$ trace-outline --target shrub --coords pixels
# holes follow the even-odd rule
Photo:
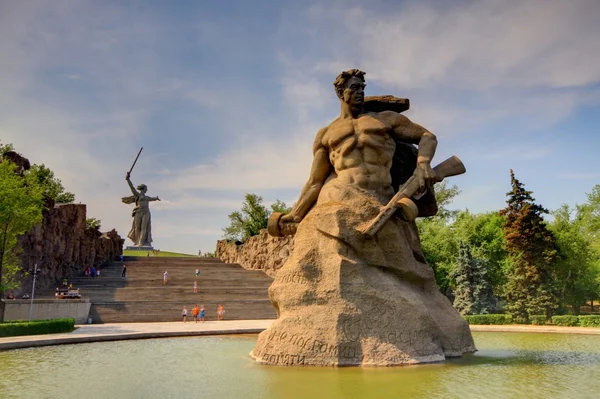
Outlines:
[[[512,316],[504,314],[483,314],[481,315],[471,315],[463,316],[467,321],[470,325],[496,325],[513,324]]]
[[[529,318],[530,323],[533,325],[546,325],[548,321],[547,317],[544,315],[530,315]]]
[[[600,315],[587,315],[583,316],[578,316],[579,324],[580,326],[585,327],[600,327]]]
[[[557,326],[578,326],[579,324],[579,320],[578,316],[572,315],[563,315],[561,316],[553,316],[552,319],[552,324],[556,325]]]
[[[73,331],[74,327],[74,318],[65,318],[63,319],[42,320],[26,321],[14,321],[0,324],[0,337],[46,334],[68,332]]]

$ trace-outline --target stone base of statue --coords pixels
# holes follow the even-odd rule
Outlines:
[[[150,245],[151,246],[128,246],[125,248],[126,250],[139,251],[151,251],[155,249]]]
[[[270,327],[259,335],[256,346],[250,354],[258,363],[276,365],[355,366],[390,366],[444,361],[446,357],[457,357],[476,350],[468,324],[452,306],[448,299],[439,292],[431,267],[422,259],[415,225],[395,217],[389,220],[373,239],[366,238],[360,231],[370,219],[376,216],[386,199],[380,199],[353,186],[342,185],[333,180],[324,185],[316,205],[304,218],[295,235],[293,252],[277,275],[269,290],[270,299],[279,316]]]

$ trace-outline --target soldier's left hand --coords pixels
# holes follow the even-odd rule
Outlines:
[[[424,191],[426,188],[430,187],[435,183],[436,179],[435,171],[431,167],[430,162],[419,162],[415,171],[415,175],[418,181],[419,185],[420,191]]]

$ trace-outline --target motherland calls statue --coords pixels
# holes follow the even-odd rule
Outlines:
[[[138,185],[136,189],[130,179],[131,172],[143,148],[142,148],[138,154],[130,170],[126,175],[126,180],[132,193],[132,196],[122,198],[122,203],[129,204],[135,203],[136,205],[132,212],[133,221],[131,229],[127,236],[133,241],[135,247],[146,249],[152,249],[151,219],[151,215],[149,207],[149,202],[156,201],[160,201],[160,197],[154,197],[146,196],[147,188],[145,184]]]
[[[408,109],[408,101],[389,96],[364,99],[364,72],[353,68],[339,75],[333,84],[341,104],[341,115],[328,126],[319,131],[313,145],[314,158],[309,178],[289,215],[273,214],[269,221],[268,232],[275,236],[295,234],[293,252],[277,274],[268,294],[279,316],[268,329],[260,334],[256,345],[250,355],[262,364],[341,366],[361,365],[384,366],[436,362],[476,350],[468,325],[437,287],[433,271],[421,252],[415,217],[433,215],[437,212],[433,184],[448,176],[464,173],[464,165],[454,156],[432,169],[431,164],[437,145],[436,136],[399,113]]]

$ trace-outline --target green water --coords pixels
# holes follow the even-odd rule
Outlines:
[[[60,398],[64,399],[127,398],[241,398],[245,399],[354,398],[600,398],[600,336],[583,336],[555,334],[475,333],[474,338],[479,351],[475,355],[441,364],[390,368],[320,368],[296,367],[288,368],[254,365],[247,355],[255,344],[256,336],[182,338],[112,342],[61,346],[0,352],[0,398]]]

